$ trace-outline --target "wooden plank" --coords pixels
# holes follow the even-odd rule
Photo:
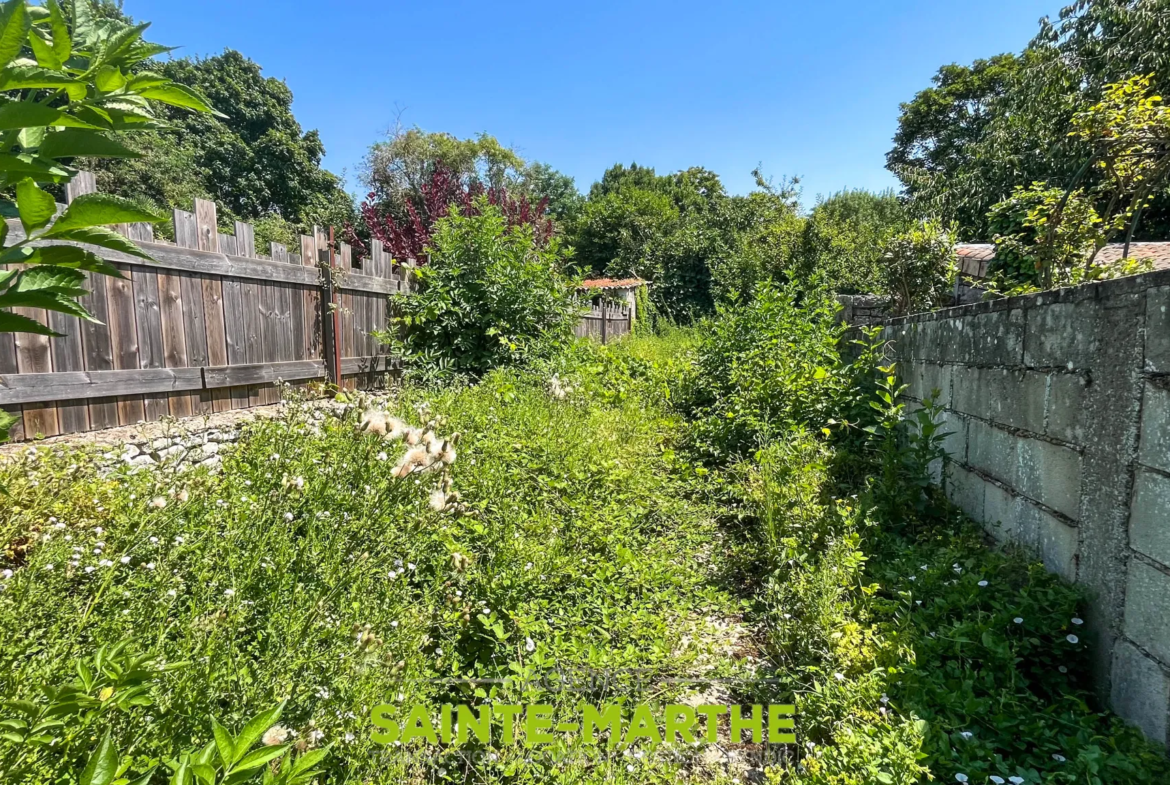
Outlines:
[[[243,282],[236,278],[223,278],[222,283],[224,295],[225,333],[228,349],[228,365],[243,364],[247,362],[244,349],[246,337],[243,310],[245,306],[242,292]],[[241,239],[238,232],[248,225],[236,222],[237,235],[219,233],[220,252],[234,255],[241,254]],[[236,409],[247,408],[255,403],[249,399],[249,394],[246,388],[230,390],[231,408]],[[247,229],[243,229],[244,235],[244,250],[248,252]],[[254,253],[254,246],[250,251]]]
[[[279,361],[280,329],[275,286],[266,283],[259,286],[258,296],[260,321],[259,361],[266,363]],[[258,396],[261,406],[276,403],[278,399],[277,393],[271,386],[265,385],[258,390]]]
[[[107,282],[107,297],[113,368],[120,370],[139,370],[139,354],[136,310],[133,291],[133,271],[128,265],[118,265],[125,278],[110,278]],[[141,396],[118,399],[118,422],[123,426],[135,424],[145,418],[144,402]]]
[[[81,320],[77,317],[50,311],[49,318],[50,327],[62,335],[50,339],[53,371],[73,372],[85,370]],[[64,434],[83,432],[90,430],[88,405],[83,401],[71,401],[61,400],[57,405],[60,431]]]
[[[15,333],[15,345],[18,369],[21,374],[51,372],[52,364],[49,337],[28,333]],[[60,434],[60,429],[57,410],[55,406],[44,404],[31,404],[23,407],[23,420],[24,438],[52,437]],[[44,309],[13,308],[12,312],[35,320],[42,323],[47,323],[47,313]]]
[[[15,344],[15,335],[11,333],[0,333],[0,374],[14,374],[19,372]],[[8,437],[14,441],[23,439],[23,415],[21,407],[13,405],[3,407],[5,411],[18,419]],[[0,265],[0,270],[7,269],[7,265]]]
[[[202,277],[186,273],[179,273],[181,295],[183,304],[184,331],[187,351],[187,364],[191,367],[202,367],[208,365],[206,328],[203,308],[202,287]],[[210,414],[213,410],[212,403],[210,395],[200,393],[194,400],[195,414]],[[225,285],[225,317],[228,312],[226,306],[227,288]]]
[[[273,383],[279,379],[287,381],[322,378],[326,375],[322,360],[305,360],[285,362],[252,364],[240,366],[226,366],[218,368],[204,368],[204,384],[209,388],[232,387],[243,385],[260,385]]]
[[[65,187],[65,192],[66,202],[70,203],[79,196],[92,193],[96,193],[97,189],[95,173],[83,170],[78,172]]]
[[[260,296],[260,283],[252,281],[243,281],[241,290],[242,310],[244,329],[244,362],[249,365],[264,362],[261,329]],[[260,405],[259,389],[252,388],[247,391],[250,406]]]
[[[106,290],[106,277],[95,273],[89,273],[86,287],[89,293],[79,298],[79,303],[94,316],[95,321],[79,321],[79,338],[81,345],[81,365],[79,369],[61,368],[61,370],[82,370],[91,369],[108,370],[112,368],[112,350],[108,320],[108,310]],[[88,428],[95,429],[114,427],[118,425],[118,414],[116,401],[92,402],[86,406],[86,417]],[[94,172],[79,171],[65,187],[66,204],[71,203],[79,196],[98,191]]]
[[[221,280],[212,270],[209,275],[201,281],[202,289],[209,365],[218,366],[227,364],[226,324]],[[196,199],[194,211],[199,251],[215,254],[219,253],[219,241],[217,225],[217,212],[215,204],[209,201]],[[231,410],[231,398],[225,390],[212,395],[212,411],[219,412]],[[189,254],[193,251],[182,251]]]
[[[137,322],[139,357],[139,367],[143,369],[160,369],[165,367],[161,307],[158,282],[158,274],[152,269],[136,267],[133,274],[133,290]],[[154,422],[170,412],[166,396],[146,395],[143,399],[145,420]]]
[[[203,369],[196,368],[158,369],[32,373],[0,376],[0,404],[17,403],[32,403],[72,399],[90,399],[114,396],[148,395],[165,398],[168,393],[196,390],[203,388]]]
[[[321,331],[319,286],[312,288],[307,287],[302,290],[303,307],[301,335],[304,349],[298,354],[300,359],[321,358],[319,348]],[[300,235],[301,265],[316,272],[317,266],[316,257],[317,256],[315,237]]]
[[[380,356],[364,356],[358,357],[342,358],[342,376],[349,376],[362,375],[385,372],[389,367],[388,357]]]
[[[158,282],[163,348],[164,368],[186,368],[190,365],[188,355],[186,332],[186,323],[182,293],[182,281],[178,275],[159,272],[157,276]],[[188,395],[172,395],[169,400],[170,415],[177,417],[191,417],[198,407],[198,395]]]
[[[347,291],[343,283],[339,297],[340,301],[341,358],[359,356],[356,340],[354,301],[352,290]],[[354,274],[352,260],[352,249],[349,244],[342,242],[338,244],[337,263],[343,274],[342,278],[343,282]],[[342,387],[346,389],[352,389],[356,383],[351,377]]]
[[[276,286],[276,307],[280,329],[277,361],[290,361],[301,359],[298,354],[299,336],[299,325],[294,322],[294,300],[301,302],[301,295],[299,289],[283,283]],[[285,264],[291,264],[290,254],[284,245],[277,243],[270,243],[270,249],[272,261]]]
[[[207,285],[204,276],[183,272],[181,280],[181,290],[184,300],[186,313],[185,330],[188,346],[188,364],[201,366],[208,364],[208,341],[204,290]],[[176,246],[189,249],[196,249],[199,245],[199,234],[196,216],[191,212],[175,210],[173,216]],[[201,392],[196,409],[201,414],[210,413],[213,409],[209,392]]]
[[[225,252],[186,248],[178,245],[178,239],[175,245],[159,242],[142,241],[137,245],[153,259],[152,267],[210,275],[229,276],[267,281],[301,284],[315,284],[317,279],[316,272],[305,267],[279,263],[263,259],[251,259]],[[119,252],[79,243],[46,240],[30,243],[30,247],[46,247],[60,245],[83,247],[96,253],[108,261],[124,263],[142,263],[140,258]],[[18,221],[9,220],[9,243],[25,240],[25,235]],[[216,246],[220,236],[215,232]]]
[[[90,293],[80,298],[80,302],[98,321],[81,323],[81,333],[84,355],[84,370],[106,371],[113,369],[113,350],[110,331],[106,276],[89,273],[87,287]],[[116,427],[119,423],[116,399],[98,401],[90,401],[88,405],[90,428],[97,429]]]
[[[237,247],[235,253],[240,256],[248,258],[254,258],[257,256],[255,246],[254,227],[250,224],[238,221],[234,223]]]

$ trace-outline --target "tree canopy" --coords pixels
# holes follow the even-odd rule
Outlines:
[[[1101,100],[1108,85],[1152,73],[1154,90],[1165,92],[1170,85],[1170,0],[1079,0],[1063,9],[1056,20],[1043,19],[1038,34],[1020,55],[1002,55],[967,66],[945,65],[934,78],[934,85],[903,105],[898,130],[887,162],[919,210],[956,223],[961,240],[992,240],[987,215],[992,206],[1011,195],[1016,187],[1039,182],[1055,187],[1068,187],[1092,152],[1086,140],[1070,135],[1073,116]],[[1170,196],[1159,193],[1145,213],[1138,236],[1149,240],[1170,235]]]
[[[320,167],[325,148],[316,130],[304,131],[292,113],[293,93],[283,81],[263,75],[260,66],[239,52],[230,49],[215,57],[177,59],[159,65],[164,76],[202,92],[224,117],[170,112],[166,119],[174,129],[141,135],[134,141],[142,158],[104,163],[97,169],[101,190],[142,200],[154,207],[190,209],[192,199],[199,196],[219,202],[225,220],[238,219],[258,222],[258,230],[269,239],[291,242],[296,231],[306,231],[311,224],[344,225],[353,215],[352,199],[345,193],[340,177]]]

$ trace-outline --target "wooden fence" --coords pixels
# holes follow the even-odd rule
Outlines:
[[[629,305],[602,301],[591,304],[590,310],[581,319],[575,329],[575,335],[579,337],[590,337],[599,339],[604,344],[619,337],[629,334],[632,328],[632,313]]]
[[[252,225],[236,222],[233,235],[218,232],[216,204],[197,199],[193,212],[174,211],[174,243],[155,239],[149,223],[114,227],[133,240],[154,259],[152,263],[114,251],[92,248],[122,271],[123,279],[91,274],[83,304],[99,320],[96,324],[62,314],[29,309],[17,311],[50,325],[61,337],[0,333],[0,407],[21,417],[11,436],[17,440],[102,429],[167,416],[186,417],[274,403],[280,399],[277,379],[299,385],[328,378],[346,388],[369,385],[390,367],[384,348],[370,334],[387,326],[388,295],[409,290],[409,268],[397,265],[376,241],[370,258],[355,259],[349,246],[341,242],[331,255],[328,236],[319,230],[300,238],[300,251],[273,243],[265,256],[257,253]],[[67,200],[95,190],[93,175],[82,173],[68,186]],[[9,241],[24,239],[20,222],[9,222]],[[332,262],[335,275],[324,274]]]

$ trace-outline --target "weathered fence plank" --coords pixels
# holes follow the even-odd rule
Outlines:
[[[0,405],[21,417],[12,438],[21,439],[131,424],[171,414],[179,417],[278,401],[277,379],[300,385],[328,377],[325,347],[326,329],[334,322],[321,268],[329,256],[329,234],[315,227],[311,236],[300,237],[298,254],[277,243],[269,244],[266,257],[257,253],[254,226],[237,221],[232,235],[218,232],[216,205],[197,199],[192,212],[174,210],[174,243],[154,239],[154,226],[141,223],[114,226],[154,258],[150,261],[106,249],[90,248],[121,270],[124,279],[92,275],[81,303],[100,321],[93,323],[61,314],[30,313],[62,333],[60,337],[0,334]],[[373,333],[386,327],[388,297],[403,288],[404,273],[377,242],[367,258],[357,259],[348,244],[337,243],[338,290],[333,295],[338,317],[340,383],[348,389],[371,382],[391,365]],[[96,189],[92,175],[82,174],[65,188],[69,199]],[[7,222],[10,241],[25,239],[18,221]]]

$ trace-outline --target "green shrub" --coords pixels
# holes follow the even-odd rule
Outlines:
[[[401,355],[412,373],[432,379],[463,375],[478,377],[494,368],[519,363],[564,345],[571,336],[580,314],[570,280],[561,272],[561,247],[556,237],[540,245],[528,226],[509,226],[500,209],[479,198],[474,216],[455,211],[435,224],[428,265],[417,269],[418,292],[394,296],[392,304],[396,312],[392,332],[384,336]]]
[[[890,236],[883,245],[880,263],[880,277],[883,293],[892,299],[896,314],[901,314],[936,309],[950,304],[957,265],[953,236],[934,220],[925,220],[904,231]]]
[[[873,369],[863,369],[842,357],[841,343],[846,328],[835,319],[839,306],[833,298],[820,291],[807,292],[793,281],[781,286],[762,283],[749,303],[721,306],[718,317],[702,324],[694,371],[680,404],[691,417],[691,443],[711,460],[724,461],[751,451],[799,426],[818,431],[844,421],[858,398],[859,381],[872,376]]]

